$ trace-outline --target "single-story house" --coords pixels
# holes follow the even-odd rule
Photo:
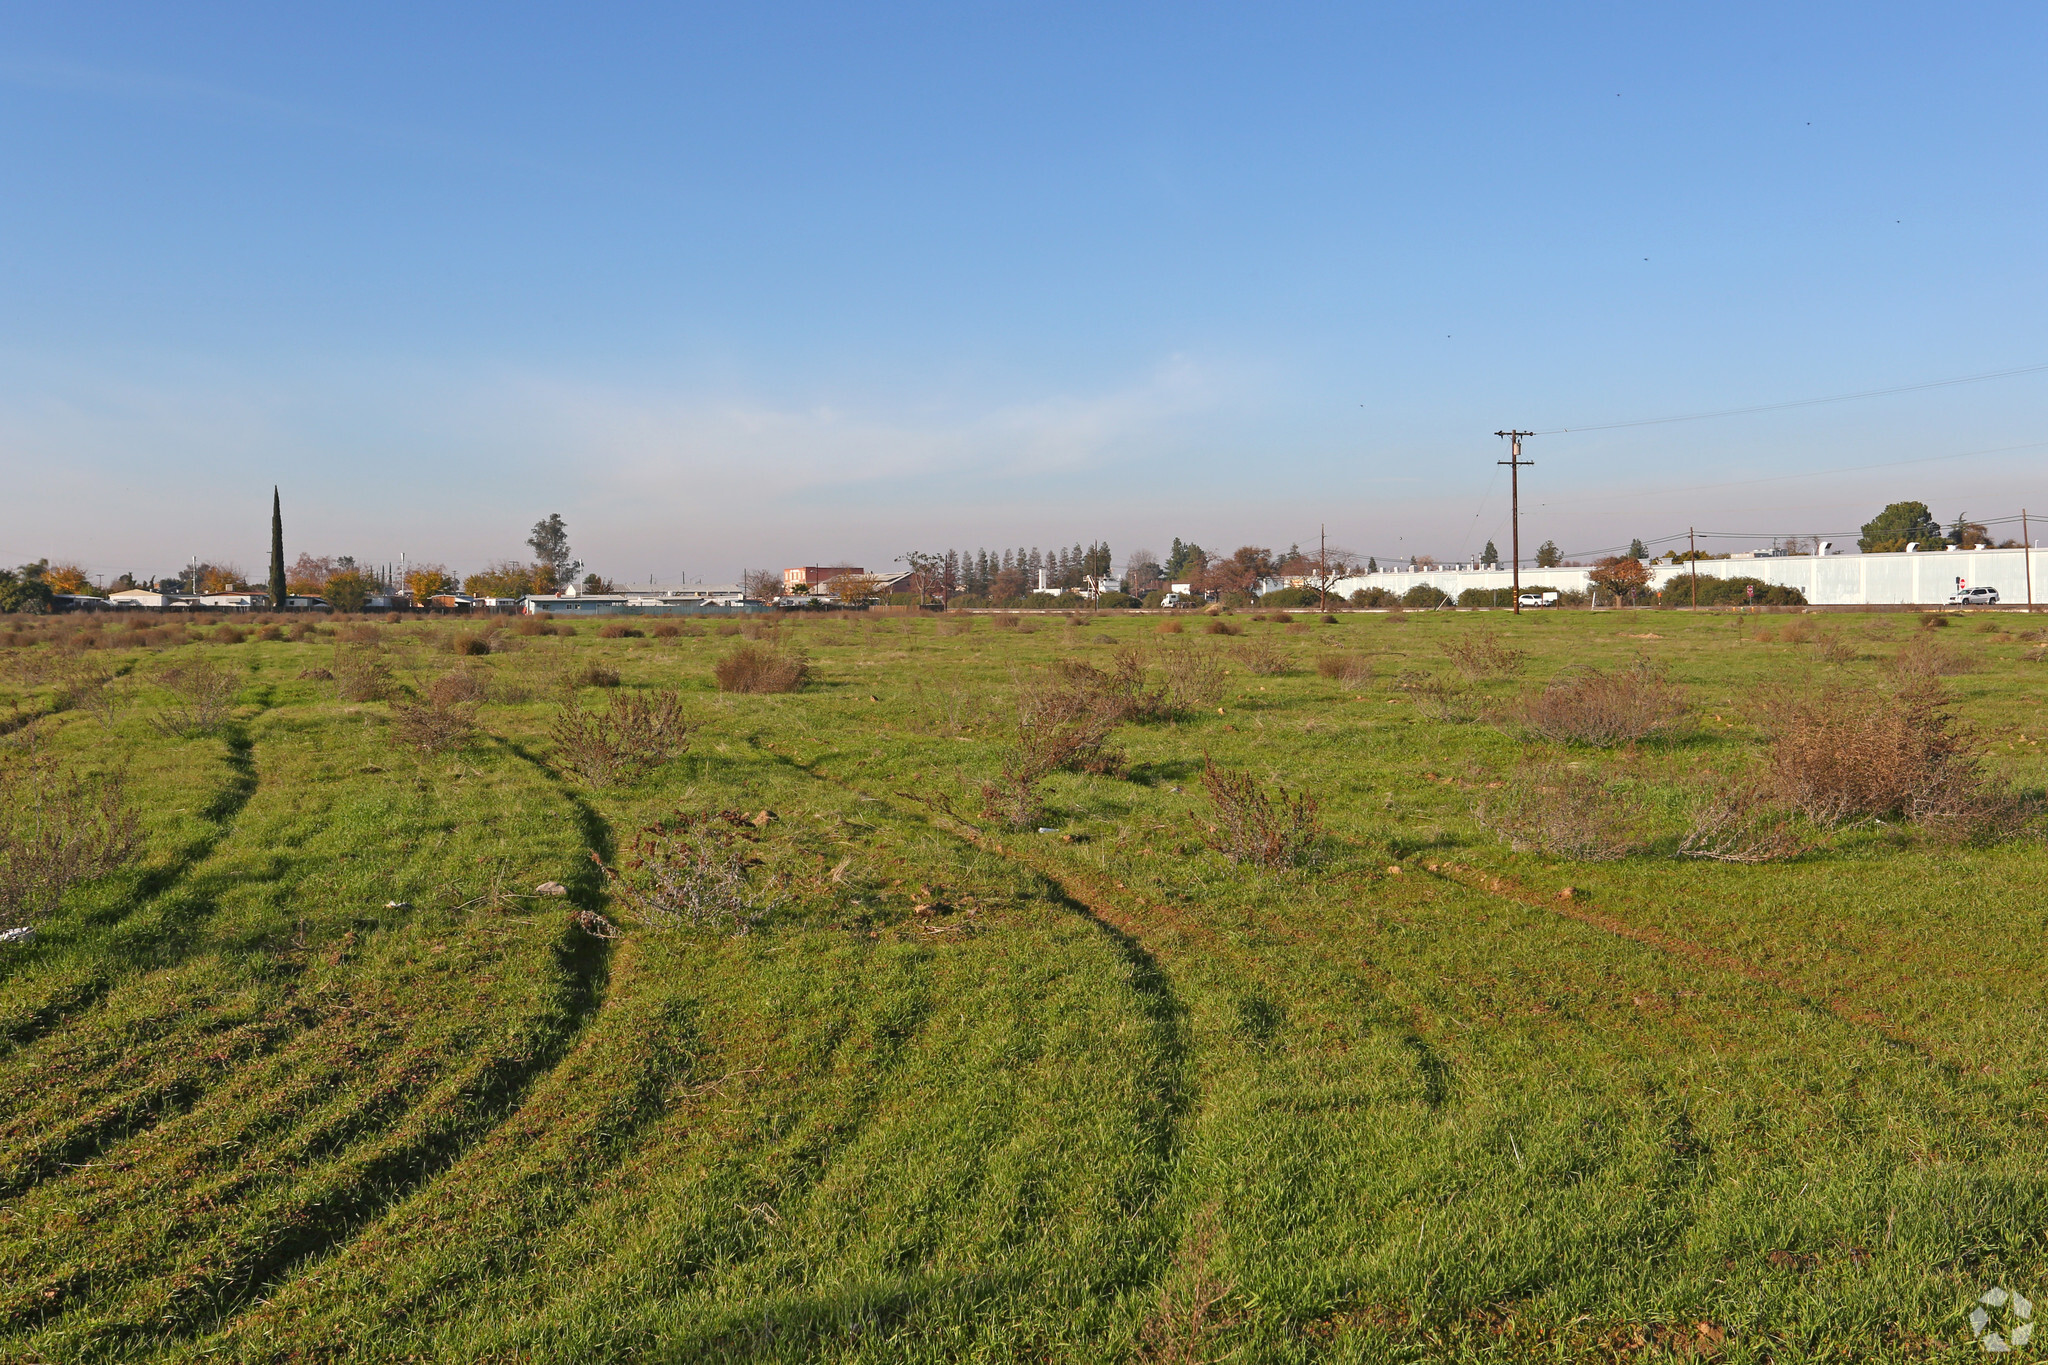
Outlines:
[[[163,609],[173,604],[174,599],[181,595],[140,588],[130,588],[110,593],[107,601],[110,606],[123,609]]]
[[[566,587],[558,594],[529,596],[521,600],[520,609],[523,614],[592,615],[713,615],[757,613],[772,610],[771,604],[747,598],[739,584],[677,587],[652,586],[610,593],[591,593],[574,586]]]
[[[267,592],[257,591],[233,591],[201,594],[197,599],[197,605],[210,609],[237,610],[244,611],[269,609],[270,599]]]

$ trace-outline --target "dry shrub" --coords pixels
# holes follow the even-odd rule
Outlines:
[[[1218,617],[1212,617],[1205,625],[1205,633],[1215,635],[1237,636],[1243,633],[1242,626],[1234,622],[1226,621]]]
[[[1753,783],[1717,786],[1708,790],[1695,804],[1689,826],[1676,849],[1679,856],[1745,864],[1787,861],[1809,851],[1815,843],[1796,811],[1784,804],[1770,787]]]
[[[1263,619],[1270,622],[1284,625],[1293,623],[1293,618],[1291,614],[1283,611],[1270,613],[1263,617],[1254,617],[1253,619]]]
[[[1333,625],[1339,623],[1339,617],[1334,614],[1326,613],[1319,617],[1320,623]]]
[[[966,635],[971,631],[974,623],[972,617],[961,617],[955,620],[943,620],[938,623],[936,630],[937,635],[948,637]]]
[[[430,704],[443,707],[484,700],[490,691],[491,676],[486,669],[472,667],[454,669],[431,680],[424,689],[424,697]]]
[[[1856,657],[1856,649],[1837,631],[1817,631],[1813,644],[1814,657],[1820,662],[1833,665],[1849,662]]]
[[[570,691],[588,687],[607,689],[618,688],[621,678],[617,670],[603,664],[592,662],[570,673],[566,680],[566,688]]]
[[[1512,677],[1521,674],[1528,657],[1527,652],[1510,646],[1494,630],[1482,629],[1461,638],[1454,637],[1440,642],[1439,650],[1465,676],[1475,680],[1490,676]]]
[[[1016,742],[1006,757],[998,780],[982,783],[983,814],[1018,830],[1035,826],[1043,810],[1037,784],[1054,771],[1069,770],[1108,776],[1122,775],[1126,756],[1109,742],[1111,733],[1139,707],[1163,703],[1157,694],[1144,693],[1141,673],[1124,666],[1110,673],[1078,661],[1060,661],[1020,685]]]
[[[211,634],[210,638],[216,643],[235,644],[243,643],[247,638],[246,632],[232,625],[223,624],[217,627]]]
[[[741,627],[738,623],[728,622],[719,622],[715,627],[714,633],[720,637],[734,637],[741,634]]]
[[[337,638],[350,643],[361,644],[375,644],[382,638],[382,634],[375,625],[365,622],[356,622],[342,625],[336,629]]]
[[[1286,652],[1269,637],[1262,636],[1249,641],[1236,651],[1237,660],[1248,672],[1258,676],[1277,676],[1287,672],[1290,660]]]
[[[320,627],[314,623],[302,621],[293,624],[289,632],[289,638],[294,642],[303,642],[307,640],[316,638],[321,634]]]
[[[1499,789],[1489,794],[1474,811],[1476,822],[1505,841],[1515,852],[1534,852],[1582,861],[1611,861],[1641,851],[1647,846],[1641,807],[1630,795],[1606,784],[1582,768],[1549,762],[1520,766]]]
[[[1817,629],[1805,620],[1794,620],[1787,623],[1780,634],[1782,641],[1789,645],[1811,643],[1817,635]]]
[[[170,693],[173,700],[157,714],[153,722],[160,732],[170,736],[201,733],[215,729],[228,718],[240,688],[241,674],[239,670],[202,660],[187,660],[158,670],[154,679],[158,686]]]
[[[331,670],[337,685],[337,693],[342,701],[363,702],[385,699],[394,689],[390,663],[378,651],[337,644]]]
[[[552,623],[537,616],[522,616],[512,627],[517,636],[536,637],[550,636],[558,633]]]
[[[644,633],[638,628],[618,623],[609,623],[600,627],[597,633],[599,639],[644,638]]]
[[[1019,618],[1012,614],[998,614],[991,618],[993,626],[1000,628],[1016,628],[1019,624]]]
[[[395,700],[391,706],[391,725],[389,734],[393,741],[407,748],[426,753],[439,753],[468,744],[476,734],[474,704],[465,702],[437,703],[431,696],[421,701]]]
[[[683,716],[680,695],[672,688],[650,693],[614,692],[603,712],[589,712],[572,701],[564,702],[551,731],[564,762],[589,786],[600,787],[639,776],[685,751],[695,724]]]
[[[807,681],[810,665],[799,651],[785,651],[755,643],[745,643],[736,647],[715,664],[713,670],[718,689],[725,692],[760,694],[795,692]]]
[[[1227,684],[1226,674],[1220,657],[1215,651],[1191,645],[1160,649],[1157,655],[1163,679],[1168,709],[1176,713],[1210,709],[1220,704]]]
[[[682,634],[680,627],[673,624],[665,623],[654,627],[651,633],[654,638],[661,639],[676,639]]]
[[[1950,627],[1951,621],[1947,615],[1936,612],[1927,612],[1920,615],[1918,619],[1918,626],[1923,629],[1944,629]]]
[[[1291,866],[1314,860],[1325,834],[1317,821],[1318,803],[1309,793],[1290,794],[1276,784],[1269,795],[1253,775],[1219,768],[1204,755],[1203,784],[1213,811],[1205,843],[1234,863],[1246,863],[1270,869]]]
[[[1317,659],[1315,667],[1319,676],[1336,681],[1348,689],[1357,690],[1365,686],[1372,678],[1372,664],[1369,656],[1356,654],[1326,654]]]
[[[597,860],[616,896],[650,924],[666,928],[682,927],[711,929],[737,936],[746,934],[768,916],[780,901],[775,881],[760,882],[751,874],[763,861],[752,852],[756,837],[750,821],[739,811],[688,813],[644,827],[633,840],[623,874]]]
[[[284,633],[283,628],[275,624],[265,624],[256,632],[255,639],[266,642],[284,640]]]
[[[127,691],[115,685],[119,672],[100,658],[78,657],[67,662],[61,674],[61,690],[58,708],[75,707],[89,713],[105,729],[112,729],[128,697]]]
[[[1288,635],[1302,635],[1310,633],[1312,628],[1307,623],[1291,623],[1284,628]]]
[[[1178,634],[1183,633],[1183,624],[1178,620],[1169,619],[1158,622],[1155,628],[1157,633],[1166,634]]]
[[[1949,713],[1949,699],[1931,684],[1890,689],[1873,688],[1831,689],[1824,693],[1778,695],[1765,708],[1764,727],[1770,741],[1769,768],[1775,790],[1786,803],[1817,825],[1836,826],[1863,820],[1904,819],[1980,838],[2015,833],[2029,813],[2020,802],[1987,790],[1976,736]]]
[[[488,635],[473,633],[458,633],[450,640],[450,649],[453,654],[464,657],[486,656],[492,652],[491,642]]]
[[[1976,671],[1982,664],[1976,656],[1941,646],[1930,635],[1918,634],[1909,638],[1893,657],[1893,668],[1904,683],[1923,684],[1939,677],[1953,676]]]
[[[1397,675],[1394,686],[1409,694],[1419,712],[1425,719],[1451,724],[1466,723],[1476,718],[1476,711],[1472,704],[1469,687],[1452,679],[1410,670]]]
[[[0,768],[0,927],[23,927],[55,911],[72,885],[109,873],[133,860],[143,844],[138,814],[127,800],[124,780],[118,773],[94,778],[62,770],[43,760]]]
[[[1534,735],[1557,742],[1581,743],[1601,748],[1633,743],[1677,729],[1688,713],[1683,687],[1670,682],[1661,667],[1640,656],[1628,668],[1609,673],[1590,668],[1569,671],[1553,679],[1541,692],[1524,699],[1517,710],[1522,725]]]

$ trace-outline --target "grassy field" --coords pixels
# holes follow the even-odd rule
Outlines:
[[[1809,828],[1803,854],[1755,865],[1678,856],[1705,793],[1761,769],[1766,705],[1937,675],[1998,790],[2048,788],[2036,639],[2021,616],[1754,616],[1613,612],[1228,617],[1240,636],[1161,632],[1158,617],[855,616],[786,622],[760,643],[809,658],[808,685],[783,695],[719,692],[712,668],[743,641],[705,624],[669,638],[520,634],[444,624],[334,623],[296,640],[31,623],[0,634],[0,770],[118,778],[141,822],[138,858],[70,889],[30,941],[0,952],[0,1360],[122,1360],[1921,1360],[1977,1351],[1966,1315],[1991,1285],[2048,1291],[2048,1032],[2042,1008],[2048,861],[2031,833],[1966,836],[1897,818]],[[1026,828],[985,815],[981,787],[1015,762],[1019,704],[1064,660],[1111,670],[1134,647],[1151,670],[1222,664],[1220,696],[1115,727],[1110,772],[1053,772]],[[1596,747],[1535,737],[1515,709],[1554,680],[1639,667],[1684,688],[1685,720],[1638,743]],[[569,763],[558,715],[672,689],[693,729],[683,753],[595,786]],[[1204,765],[1316,797],[1321,835],[1296,866],[1264,867],[1215,852]],[[711,850],[724,910],[694,923],[645,899],[663,847]],[[1612,839],[1567,858],[1498,834],[1497,804],[1516,792]],[[429,694],[478,727],[436,751],[404,719]],[[189,711],[194,662],[232,670],[218,718]]]

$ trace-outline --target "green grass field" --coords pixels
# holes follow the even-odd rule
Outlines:
[[[2036,653],[2022,617],[1802,616],[1608,612],[1247,620],[1241,637],[1157,633],[1155,617],[848,617],[790,621],[772,634],[811,659],[810,685],[782,696],[719,693],[711,666],[739,642],[700,625],[676,639],[500,636],[500,653],[456,657],[450,624],[350,627],[406,688],[467,668],[489,689],[472,742],[437,754],[395,744],[392,703],[338,698],[336,637],[131,645],[110,629],[89,656],[119,670],[106,708],[61,705],[69,623],[14,629],[0,655],[14,727],[0,761],[124,775],[147,837],[133,866],[73,888],[30,943],[0,952],[0,1360],[309,1360],[1918,1360],[1977,1352],[1966,1316],[1984,1289],[2048,1290],[2048,1025],[2042,1012],[2048,861],[2033,837],[1974,842],[1866,822],[1787,862],[1742,866],[1674,856],[1700,784],[1756,761],[1760,696],[1887,678],[1899,651],[1937,641],[1996,785],[2048,788]],[[1216,651],[1229,671],[1219,707],[1119,728],[1125,775],[1054,774],[1043,819],[1019,832],[984,817],[978,792],[1016,737],[1016,694],[1047,664],[1131,647]],[[666,817],[727,810],[766,910],[748,933],[663,921],[613,898],[593,855],[630,878],[637,833]],[[1562,670],[1643,658],[1687,688],[1691,722],[1672,736],[1606,750],[1536,742],[1498,715]],[[1473,812],[1526,759],[1580,766],[1643,821],[1645,848],[1601,863],[1512,851]],[[564,765],[550,730],[563,698],[595,710],[611,693],[574,682],[592,662],[617,670],[623,693],[677,687],[697,728],[685,753],[629,781],[592,789]],[[1265,870],[1210,851],[1203,761],[1316,795],[1329,839],[1312,865]],[[238,670],[232,715],[205,732],[164,733],[159,670],[195,657]],[[1447,705],[1423,683],[1456,676],[1441,646],[1486,629],[1530,653],[1522,675],[1484,677]],[[1329,654],[1365,656],[1370,676],[1322,677]],[[1247,645],[1279,650],[1284,672],[1247,672]]]

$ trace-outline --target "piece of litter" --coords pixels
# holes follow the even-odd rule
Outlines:
[[[1049,834],[1058,832],[1055,828],[1049,827],[1039,827],[1037,832],[1041,834]]]
[[[0,931],[0,944],[25,944],[33,941],[37,930],[31,925]]]
[[[411,908],[410,903],[396,900],[391,900],[386,902],[384,908],[389,909],[400,909]]]
[[[535,887],[535,894],[549,896],[562,897],[568,894],[566,886],[561,883],[553,881],[546,881]]]

